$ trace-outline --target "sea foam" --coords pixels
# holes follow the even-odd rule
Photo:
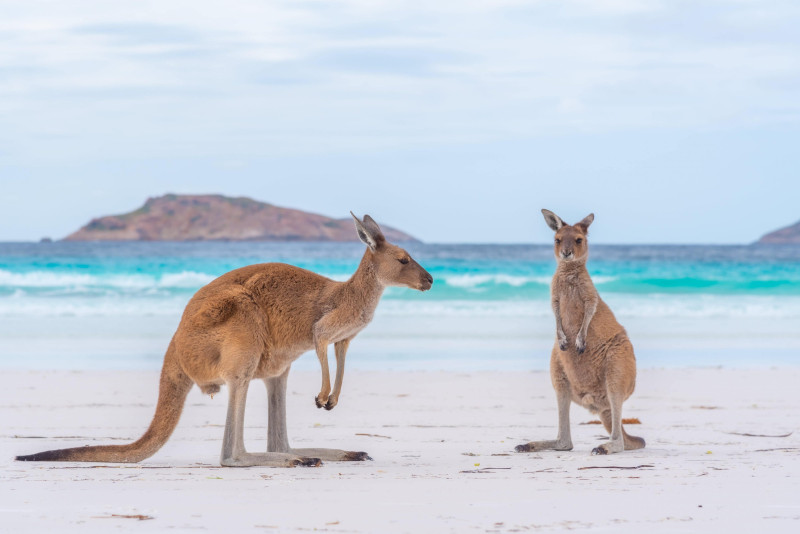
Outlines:
[[[0,269],[0,287],[13,288],[45,288],[62,289],[96,287],[127,289],[169,288],[185,288],[196,289],[213,280],[217,275],[193,271],[184,271],[176,273],[166,273],[159,275],[139,274],[135,273],[123,274],[106,273],[102,274],[81,274],[64,272],[40,270],[17,273]]]

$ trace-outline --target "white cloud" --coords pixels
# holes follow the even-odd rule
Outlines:
[[[234,160],[250,152],[306,152],[479,141],[578,131],[610,131],[641,128],[687,128],[721,124],[750,124],[797,115],[796,91],[800,77],[800,38],[774,30],[800,18],[791,2],[779,2],[766,9],[758,2],[665,2],[633,0],[379,2],[374,0],[277,2],[237,1],[222,3],[207,1],[112,3],[98,1],[26,2],[7,5],[0,26],[0,112],[5,123],[0,140],[14,145],[12,152],[24,160],[45,149],[53,158],[89,158],[98,145],[109,155],[214,152]]]

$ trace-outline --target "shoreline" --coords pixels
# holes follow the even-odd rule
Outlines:
[[[398,316],[385,313],[379,305],[374,321],[351,344],[347,360],[348,370],[371,371],[411,371],[419,369],[473,372],[483,370],[520,371],[548,369],[554,334],[553,317],[535,318],[524,316],[492,317],[485,316],[471,317]],[[33,320],[29,317],[10,317],[0,322],[0,369],[54,369],[159,370],[168,343],[178,325],[179,317],[45,317]],[[703,367],[761,368],[779,366],[800,366],[800,334],[793,319],[711,318],[696,320],[689,318],[652,319],[624,317],[621,321],[632,340],[639,369]],[[317,356],[308,351],[293,365],[296,370],[318,370]]]
[[[193,387],[176,431],[164,447],[151,458],[134,465],[13,462],[13,455],[85,444],[115,443],[139,437],[154,414],[158,371],[5,371],[9,400],[0,406],[6,430],[0,438],[0,488],[6,496],[0,519],[11,531],[107,532],[109,528],[190,530],[376,532],[499,532],[576,530],[633,532],[718,531],[746,532],[767,526],[775,532],[795,531],[800,524],[800,436],[796,432],[800,401],[796,394],[800,368],[784,367],[773,369],[640,369],[636,393],[624,405],[623,417],[637,417],[643,424],[625,426],[629,433],[646,438],[647,448],[603,457],[588,455],[605,433],[601,426],[582,424],[596,418],[578,406],[572,408],[573,451],[518,454],[512,447],[527,440],[555,438],[556,402],[547,372],[348,371],[339,405],[329,413],[313,407],[319,383],[319,371],[292,371],[287,396],[289,437],[294,446],[324,446],[368,451],[376,461],[360,463],[327,463],[319,468],[218,468],[227,394],[210,399]],[[249,394],[245,436],[249,451],[263,449],[266,430],[266,394],[260,382],[253,382]],[[152,516],[146,521],[124,516]]]

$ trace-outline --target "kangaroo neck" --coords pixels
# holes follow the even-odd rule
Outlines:
[[[585,274],[588,276],[588,272],[586,268],[586,261],[585,259],[577,261],[559,261],[556,270],[556,276],[566,276],[570,277],[579,276]]]
[[[352,301],[362,304],[366,308],[370,308],[373,312],[383,292],[385,287],[379,280],[375,263],[374,254],[370,249],[367,249],[356,271],[345,284],[345,291]]]

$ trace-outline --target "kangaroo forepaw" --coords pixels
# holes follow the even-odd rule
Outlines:
[[[329,411],[333,409],[338,403],[339,402],[335,399],[331,397],[330,396],[324,406],[325,409]]]
[[[319,395],[314,398],[315,404],[317,408],[323,408],[323,405],[324,407],[326,403],[321,400]]]

